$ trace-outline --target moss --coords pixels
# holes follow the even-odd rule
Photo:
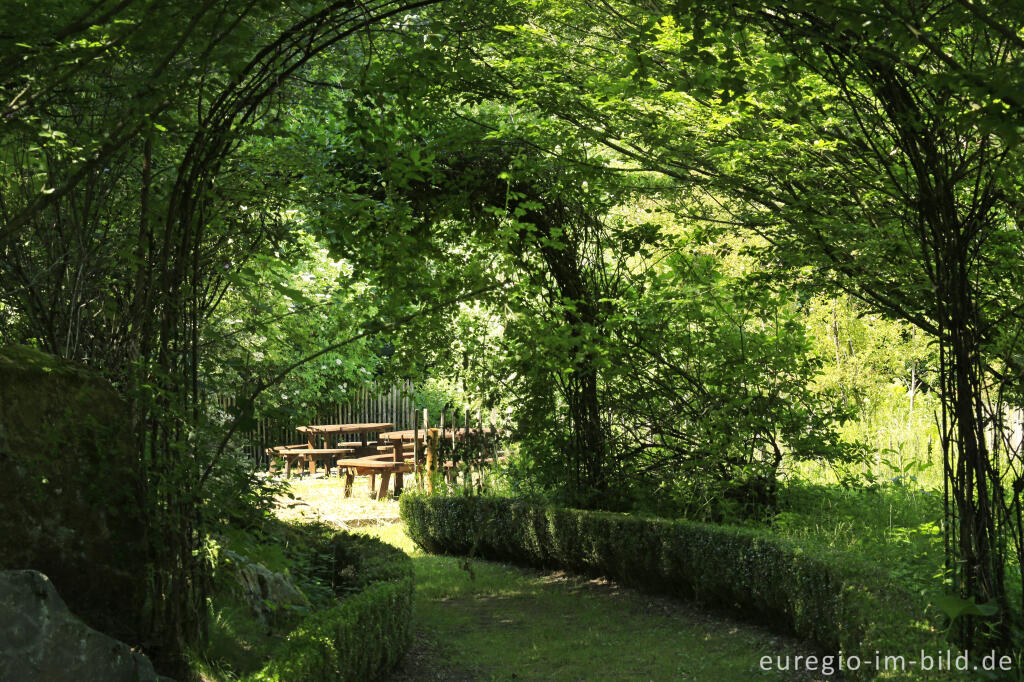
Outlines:
[[[0,348],[0,468],[5,473],[0,479],[0,568],[33,568],[48,575],[74,612],[95,628],[120,639],[133,642],[141,624],[142,584],[146,577],[145,554],[142,542],[146,521],[140,516],[143,482],[140,463],[132,447],[128,424],[128,410],[111,385],[93,372],[24,346]]]
[[[21,345],[11,345],[0,349],[0,372],[18,372],[32,375],[38,372],[69,376],[88,376],[88,372],[56,357],[29,346]]]

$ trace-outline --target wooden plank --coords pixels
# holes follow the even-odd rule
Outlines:
[[[292,448],[274,449],[278,454],[301,455],[319,455],[342,454],[351,454],[356,452],[356,448],[349,447],[343,448],[309,448],[302,446]]]
[[[344,468],[351,468],[359,470],[366,470],[366,472],[387,470],[408,472],[411,470],[408,462],[404,463],[396,463],[390,460],[382,460],[371,458],[356,458],[350,459],[338,460],[338,465]]]
[[[469,440],[470,422],[470,407],[465,409],[464,433],[466,434],[464,441],[466,443],[465,460],[463,476],[463,487],[470,490],[472,486],[471,457],[468,444]]]
[[[381,473],[381,482],[379,491],[377,495],[377,500],[386,499],[388,492],[388,486],[390,482],[391,474],[391,469],[384,469]]]
[[[428,430],[429,436],[427,440],[426,474],[427,484],[427,492],[433,494],[433,478],[439,438],[437,428],[432,428]]]
[[[394,431],[394,424],[390,422],[359,422],[361,423],[339,424],[318,424],[306,425],[297,427],[298,431],[304,434],[321,435],[356,434],[359,433],[363,434]]]

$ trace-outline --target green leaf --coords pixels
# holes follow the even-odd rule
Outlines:
[[[962,616],[969,615],[988,617],[994,616],[999,611],[999,607],[994,603],[977,604],[972,596],[970,599],[964,599],[956,595],[948,594],[936,598],[934,604],[941,610],[953,621]]]

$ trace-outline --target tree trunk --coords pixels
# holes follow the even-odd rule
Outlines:
[[[940,296],[940,315],[946,334],[942,341],[946,346],[947,367],[943,368],[943,408],[948,414],[946,439],[955,442],[955,470],[947,471],[955,510],[957,562],[953,578],[962,598],[974,600],[980,604],[992,601],[999,606],[1001,614],[1007,614],[1008,604],[1004,587],[1005,558],[998,539],[996,512],[992,494],[1001,490],[998,474],[994,471],[985,435],[985,402],[983,392],[983,373],[977,323],[978,317],[964,249],[955,248],[947,251],[945,291]],[[982,631],[976,617],[966,617],[958,625],[959,644],[967,648],[979,645],[976,636]]]

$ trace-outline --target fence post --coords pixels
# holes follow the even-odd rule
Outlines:
[[[426,461],[426,448],[429,437],[429,416],[427,408],[423,408],[422,415],[422,423],[424,434],[424,452],[421,453],[424,459],[421,463],[420,480],[420,489],[423,490],[423,478],[428,472],[424,472]]]
[[[464,437],[463,441],[464,447],[463,482],[463,487],[471,491],[472,487],[472,453],[470,431],[470,410],[467,406],[465,410],[464,429]]]
[[[477,413],[477,432],[480,436],[478,440],[477,447],[479,462],[479,469],[477,487],[479,495],[483,492],[485,457],[483,442],[483,430],[482,413],[478,408]]]
[[[439,468],[443,477],[445,464],[445,454],[441,445],[445,435],[445,407],[441,407],[438,442],[435,451],[434,465],[431,469],[430,473],[432,479],[436,478],[435,474]]]
[[[437,452],[440,438],[437,427],[428,429],[429,436],[427,446],[426,478],[428,494],[433,494],[434,490],[434,482],[437,460]]]
[[[453,402],[451,413],[451,427],[452,431],[451,442],[451,446],[452,466],[451,470],[446,470],[445,474],[446,482],[452,490],[457,486],[458,479],[457,477],[458,469],[457,470],[458,461],[456,454],[456,441],[457,419],[457,410]]]
[[[413,432],[413,473],[417,486],[417,490],[421,490],[421,483],[419,462],[420,458],[420,449],[418,439],[418,421],[416,413],[414,411],[412,420]]]

